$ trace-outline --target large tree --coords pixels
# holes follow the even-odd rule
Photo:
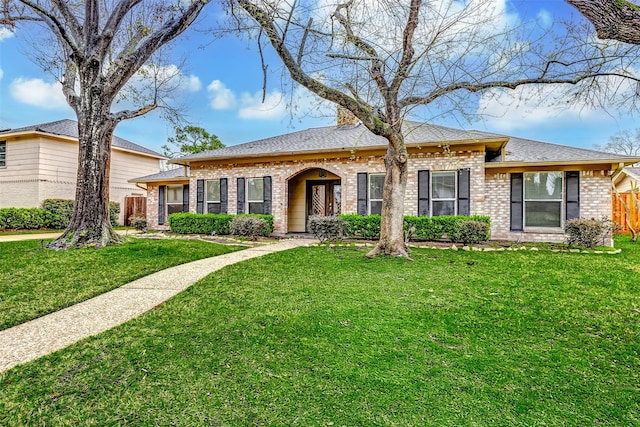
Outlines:
[[[493,0],[471,0],[463,2],[450,0],[405,0],[401,1],[367,0],[322,1],[318,2],[273,0],[236,0],[257,26],[257,40],[265,36],[288,70],[293,80],[319,96],[351,111],[370,131],[387,139],[388,147],[384,160],[386,174],[383,191],[381,234],[379,242],[367,256],[381,254],[408,256],[403,231],[403,216],[409,157],[404,141],[403,122],[410,112],[420,111],[428,117],[446,108],[462,114],[478,99],[476,94],[487,91],[495,94],[504,89],[515,89],[522,85],[558,84],[584,86],[565,98],[567,102],[575,101],[587,92],[583,91],[585,86],[598,87],[598,78],[624,78],[629,76],[624,66],[628,57],[638,55],[635,49],[614,43],[599,42],[583,32],[586,27],[573,26],[569,32],[520,22],[506,12],[504,2]]]
[[[166,157],[173,158],[200,153],[209,150],[213,150],[225,147],[216,135],[211,134],[203,128],[193,125],[175,126],[175,136],[168,138],[168,142],[172,147],[167,144],[162,145],[163,153]]]
[[[580,13],[592,23],[595,27],[598,37],[602,39],[611,39],[633,44],[640,44],[640,6],[634,2],[623,0],[565,0],[570,4],[577,8]]]
[[[78,120],[79,148],[76,194],[73,215],[69,225],[61,237],[48,246],[57,249],[88,245],[100,247],[119,241],[110,224],[108,212],[110,155],[113,132],[119,122],[143,115],[158,107],[161,87],[159,79],[166,78],[166,69],[152,65],[151,59],[164,46],[186,30],[193,22],[206,4],[208,0],[172,1],[144,0],[3,0],[2,23],[24,29],[48,35],[46,46],[35,59],[49,69],[60,67],[59,76],[67,101],[75,112]],[[149,99],[139,96],[129,97],[143,103],[131,103],[129,109],[114,111],[114,101],[126,91],[126,85],[134,80],[139,84],[146,76],[155,83]],[[134,85],[132,89],[140,94],[140,89]]]

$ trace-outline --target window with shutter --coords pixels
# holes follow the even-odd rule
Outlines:
[[[369,177],[369,214],[374,215],[380,215],[382,207],[383,192],[385,176],[384,174],[370,174]]]
[[[217,214],[221,213],[221,191],[220,180],[207,180],[206,183],[206,192],[205,190],[207,211],[209,213]]]

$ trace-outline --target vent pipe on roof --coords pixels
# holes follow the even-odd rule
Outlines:
[[[359,119],[349,110],[338,104],[337,109],[337,125],[339,126],[354,125],[358,123]]]

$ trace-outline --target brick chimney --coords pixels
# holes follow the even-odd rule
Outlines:
[[[337,105],[337,126],[353,125],[358,124],[359,120],[351,111],[345,108],[340,105]]]

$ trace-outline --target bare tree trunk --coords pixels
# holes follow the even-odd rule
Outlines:
[[[74,210],[70,223],[62,235],[47,246],[53,249],[67,249],[71,247],[93,246],[100,248],[110,244],[120,243],[120,239],[111,226],[109,214],[109,176],[112,138],[117,122],[111,118],[108,109],[112,102],[104,102],[109,97],[94,84],[100,79],[99,67],[95,64],[90,64],[80,74],[85,81],[82,87],[92,88],[81,92],[81,107],[76,109],[78,120],[79,147],[76,192]]]
[[[383,193],[381,216],[381,224],[380,239],[376,245],[366,256],[370,258],[380,254],[409,258],[406,244],[404,236],[404,203],[407,180],[408,167],[406,149],[401,150],[401,154],[396,154],[396,152],[390,144],[385,157],[385,164],[386,172]]]

